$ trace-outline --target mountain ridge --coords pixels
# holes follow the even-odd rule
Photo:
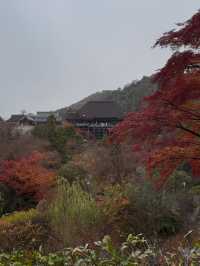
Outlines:
[[[67,107],[58,110],[62,116],[66,113],[70,111],[76,111],[80,109],[83,105],[90,101],[113,101],[117,103],[121,108],[123,113],[133,112],[138,110],[143,98],[151,94],[157,89],[157,85],[156,84],[152,82],[150,77],[145,76],[140,80],[131,82],[131,83],[126,85],[122,88],[119,88],[115,90],[103,90],[92,94],[73,104]]]

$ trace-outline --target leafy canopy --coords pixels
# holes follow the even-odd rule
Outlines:
[[[128,137],[132,139],[137,152],[141,154],[147,163],[148,172],[151,177],[156,167],[160,173],[160,178],[156,184],[159,188],[164,186],[168,179],[168,177],[180,164],[184,162],[190,165],[195,176],[199,176],[200,170],[199,162],[200,158],[200,80],[200,10],[193,17],[184,23],[178,25],[178,29],[166,32],[154,45],[164,47],[169,46],[175,50],[171,57],[167,62],[165,66],[152,76],[152,80],[158,84],[158,90],[151,95],[145,98],[145,103],[140,111],[128,114],[124,121],[114,128],[112,138],[119,142],[123,141]]]
[[[16,160],[6,160],[1,162],[0,167],[0,182],[6,185],[10,188],[15,191],[17,195],[22,196],[27,196],[33,198],[37,202],[43,198],[48,191],[50,187],[54,182],[55,173],[47,169],[42,165],[42,161],[46,159],[46,155],[38,152],[34,152],[29,156]]]

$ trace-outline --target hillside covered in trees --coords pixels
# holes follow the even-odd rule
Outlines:
[[[124,87],[123,89],[119,88],[115,90],[105,90],[92,94],[78,102],[73,104],[69,107],[64,108],[60,110],[60,113],[63,114],[70,108],[71,109],[77,110],[83,106],[86,103],[90,101],[113,101],[119,104],[119,105],[124,113],[130,112],[138,110],[138,109],[141,104],[141,102],[144,97],[149,95],[156,90],[157,86],[154,82],[153,84],[150,77],[148,77],[144,76],[141,80],[138,81],[134,81]]]
[[[145,77],[140,82],[135,82],[121,90],[98,93],[83,100],[70,108],[78,108],[88,100],[112,100],[120,104],[124,111],[129,113],[125,118],[114,126],[104,139],[92,139],[86,136],[71,123],[58,124],[52,115],[47,122],[36,126],[29,134],[18,134],[5,123],[0,129],[0,265],[45,266],[186,266],[200,266],[200,111],[200,10],[184,23],[178,25],[178,29],[170,31],[156,41],[155,46],[172,48],[173,53],[164,66],[152,78],[158,88]]]

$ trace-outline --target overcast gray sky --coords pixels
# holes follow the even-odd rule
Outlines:
[[[66,106],[90,94],[103,89],[115,89],[143,76],[152,74],[157,69],[163,65],[169,55],[169,51],[162,49],[150,49],[154,42],[164,32],[174,27],[175,23],[184,21],[192,16],[200,7],[199,1],[195,0],[74,0],[0,0],[0,111],[0,115],[7,117],[12,113],[17,113],[24,109],[29,112],[40,110],[51,110]]]

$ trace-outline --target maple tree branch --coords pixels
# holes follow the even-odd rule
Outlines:
[[[184,126],[180,123],[177,125],[177,129],[178,128],[190,133],[195,136],[199,138],[200,138],[200,134]]]
[[[200,114],[196,113],[193,112],[196,110],[190,110],[178,107],[177,105],[169,101],[163,99],[163,101],[167,103],[169,105],[173,107],[177,110],[183,112],[187,114],[189,114],[195,117],[197,118],[190,118],[193,120],[200,120]]]

